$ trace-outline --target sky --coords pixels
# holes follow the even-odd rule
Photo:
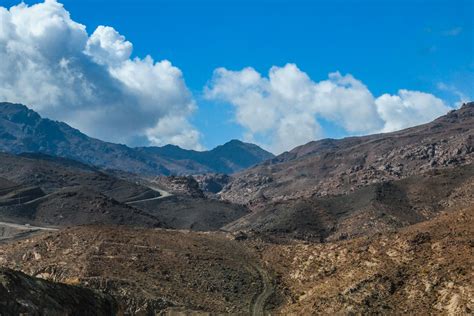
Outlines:
[[[340,0],[333,1],[263,0],[252,1],[142,0],[100,0],[26,1],[20,6],[18,1],[0,1],[0,100],[26,104],[44,116],[63,121],[94,137],[133,146],[174,144],[197,150],[209,149],[235,138],[256,143],[277,154],[312,140],[392,131],[427,122],[474,98],[474,38],[473,23],[474,1]]]

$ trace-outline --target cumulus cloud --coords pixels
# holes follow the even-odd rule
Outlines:
[[[133,45],[112,27],[100,26],[89,36],[85,26],[71,19],[69,12],[55,0],[46,0],[45,2],[30,6],[22,4],[9,8],[0,7],[0,94],[0,100],[23,103],[30,106],[44,115],[59,120],[63,120],[89,134],[105,140],[132,144],[149,144],[160,145],[171,143],[187,148],[201,149],[199,132],[189,123],[188,118],[196,110],[196,104],[184,81],[182,72],[167,60],[156,62],[150,57],[131,59]]]
[[[99,26],[90,37],[87,42],[86,49],[86,53],[92,57],[92,59],[98,63],[105,65],[117,66],[126,61],[130,58],[134,46],[128,41],[126,41],[125,37],[117,32],[114,28],[106,26]]]
[[[377,98],[375,102],[379,113],[381,117],[385,122],[384,128],[381,130],[384,132],[389,132],[429,122],[435,118],[444,114],[451,109],[445,105],[443,101],[430,94],[417,91],[410,91],[402,89],[398,91],[398,95],[385,94]]]
[[[387,132],[427,122],[449,110],[443,101],[430,94],[414,91],[400,90],[397,95],[384,94],[376,99],[362,82],[349,74],[344,75],[338,72],[330,73],[327,79],[316,82],[294,64],[288,64],[282,67],[272,67],[267,77],[263,76],[254,69],[249,67],[236,72],[221,67],[214,71],[213,78],[205,89],[205,98],[231,103],[235,108],[237,122],[245,128],[247,139],[256,141],[276,153],[284,151],[312,140],[322,138],[324,134],[319,122],[323,119],[345,130],[347,134],[356,135],[378,132]]]

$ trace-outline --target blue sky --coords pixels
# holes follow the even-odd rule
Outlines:
[[[182,71],[186,83],[197,105],[197,110],[189,118],[190,123],[202,134],[200,143],[208,149],[234,138],[243,138],[252,128],[239,121],[235,113],[239,108],[229,95],[213,98],[205,97],[202,89],[212,81],[214,70],[219,67],[237,71],[249,66],[266,78],[272,66],[284,67],[288,63],[293,63],[313,81],[327,80],[328,74],[337,71],[344,75],[349,73],[365,85],[375,97],[385,94],[396,95],[400,89],[426,92],[443,100],[447,106],[454,106],[461,98],[474,98],[474,62],[473,1],[294,1],[176,1],[117,0],[113,1],[63,0],[63,4],[73,20],[86,25],[89,35],[100,25],[111,26],[133,44],[133,56],[144,57],[149,54],[157,61],[166,59]],[[318,120],[321,137],[340,137],[352,134],[364,134],[363,130],[350,130],[323,115]],[[252,139],[260,143],[270,143],[270,129],[260,134],[254,130]],[[7,8],[18,3],[17,1],[1,1],[0,5]],[[40,1],[24,1],[29,5]]]

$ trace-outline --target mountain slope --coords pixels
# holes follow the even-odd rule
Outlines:
[[[147,187],[138,184],[134,182],[121,179],[103,172],[95,168],[72,160],[50,156],[34,154],[20,155],[15,155],[4,153],[0,153],[0,177],[7,179],[15,184],[9,184],[10,187],[15,185],[32,186],[40,187],[48,194],[67,187],[84,187],[99,192],[119,201],[126,201],[134,197],[143,195],[158,196],[158,194]]]
[[[19,223],[32,224],[36,226],[71,226],[91,224],[106,225],[124,225],[140,227],[167,227],[158,218],[144,211],[129,206],[107,197],[95,191],[82,187],[65,188],[58,191],[25,203],[11,205],[0,207],[0,221]]]
[[[284,306],[275,314],[292,315],[327,314],[334,315],[471,315],[474,309],[473,262],[474,207],[465,209],[460,209],[437,217],[428,221],[387,233],[343,241],[318,244],[302,243],[287,245],[270,244],[263,252],[263,259],[275,269],[281,280],[280,290],[288,295]]]
[[[69,158],[106,169],[116,169],[145,175],[193,174],[211,172],[222,172],[231,173],[251,166],[274,156],[255,145],[234,141],[207,152],[200,152],[185,150],[175,146],[140,148],[135,149],[122,145],[105,142],[90,137],[64,123],[42,118],[35,112],[22,105],[9,103],[0,103],[0,151],[11,152],[16,154],[25,152],[42,153],[62,157]]]
[[[443,211],[449,211],[455,208],[462,208],[474,205],[474,163],[447,169],[429,171],[419,175],[410,176],[404,179],[372,184],[346,194],[319,196],[292,199],[284,201],[268,202],[256,208],[249,214],[223,227],[226,231],[247,231],[258,236],[273,240],[293,238],[315,241],[330,241],[354,238],[391,230],[411,225],[431,219]]]
[[[14,223],[53,226],[78,225],[97,223],[104,224],[125,225],[147,227],[166,227],[154,216],[124,203],[130,200],[136,200],[159,197],[159,193],[149,188],[134,182],[123,180],[102,172],[95,168],[67,159],[35,154],[17,156],[0,152],[0,220]]]
[[[227,185],[221,193],[222,198],[239,203],[256,205],[273,201],[282,201],[299,197],[323,196],[334,194],[343,194],[374,183],[400,179],[434,169],[440,169],[471,163],[474,157],[474,103],[468,103],[458,110],[449,113],[430,123],[396,132],[359,137],[352,137],[339,140],[325,139],[301,146],[236,175],[231,183]]]
[[[258,268],[261,264],[253,249],[246,249],[238,241],[232,240],[222,233],[202,233],[155,229],[135,229],[127,228],[82,226],[63,230],[50,234],[45,234],[6,245],[0,247],[0,263],[7,267],[16,267],[29,274],[51,280],[63,282],[74,280],[83,286],[102,290],[113,295],[128,315],[159,315],[167,308],[182,308],[203,313],[247,315],[252,301],[263,288]]]
[[[116,301],[111,296],[99,292],[81,287],[52,282],[28,276],[21,272],[16,271],[4,268],[0,268],[0,315],[77,315],[78,311],[85,315],[113,315],[117,314],[118,310]]]

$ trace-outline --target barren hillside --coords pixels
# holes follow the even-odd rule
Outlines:
[[[253,207],[272,201],[283,201],[291,198],[344,194],[371,184],[400,179],[434,169],[450,168],[472,162],[474,154],[474,103],[466,103],[461,109],[453,111],[427,124],[392,133],[346,138],[340,140],[326,139],[308,143],[236,175],[233,181],[224,188],[220,195],[224,199],[243,204],[249,204]]]
[[[302,243],[287,245],[270,245],[263,251],[266,264],[276,270],[280,280],[280,290],[287,294],[287,300],[279,311],[284,314],[387,314],[394,315],[407,314],[470,315],[474,309],[473,261],[474,253],[472,237],[474,233],[474,208],[469,208],[442,215],[432,220],[389,233],[343,241],[322,244]]]

